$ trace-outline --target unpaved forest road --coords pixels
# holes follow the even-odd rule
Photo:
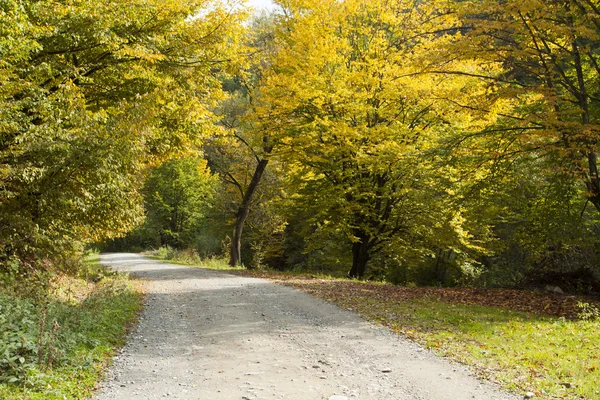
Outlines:
[[[131,334],[128,344],[117,358],[109,373],[109,379],[94,398],[98,400],[113,399],[184,399],[219,400],[288,399],[298,400],[335,399],[411,400],[512,399],[515,398],[475,379],[461,366],[436,357],[412,343],[395,335],[386,329],[372,326],[350,311],[344,310],[298,291],[260,279],[242,277],[218,272],[156,262],[134,254],[106,254],[101,257],[102,263],[122,271],[127,271],[150,281],[146,307],[138,328]]]

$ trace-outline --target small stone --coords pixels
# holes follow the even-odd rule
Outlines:
[[[565,387],[565,388],[569,388],[573,387],[572,383],[568,382],[564,382],[559,384]]]
[[[385,368],[380,371],[383,373],[391,373],[392,371],[392,369],[390,368]]]
[[[546,285],[545,288],[546,291],[558,294],[564,294],[564,291],[559,287],[558,286]]]
[[[536,395],[532,392],[528,392],[525,394],[525,398],[529,399],[534,397]]]

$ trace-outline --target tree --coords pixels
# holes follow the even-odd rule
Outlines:
[[[507,157],[525,154],[554,160],[553,167],[564,169],[562,176],[585,183],[585,198],[600,212],[600,185],[597,162],[599,147],[600,85],[600,12],[597,2],[584,0],[567,0],[553,1],[539,0],[523,2],[510,0],[501,2],[483,0],[478,2],[457,3],[459,15],[464,22],[465,37],[451,50],[454,57],[477,59],[481,63],[489,62],[502,64],[502,68],[498,73],[480,77],[489,82],[488,98],[498,103],[492,108],[501,110],[498,114],[498,123],[488,129],[487,134],[503,147]],[[448,73],[465,73],[457,70]]]
[[[199,231],[213,199],[216,181],[207,168],[205,159],[200,158],[184,158],[176,160],[172,160],[152,169],[150,174],[142,190],[146,215],[143,230],[147,231],[146,235],[159,239],[161,245],[167,245],[178,248],[184,248],[191,245],[195,236]]]
[[[434,90],[444,84],[456,93],[469,90],[467,79],[459,78],[453,80],[432,75],[414,76],[420,72],[415,60],[449,40],[447,32],[452,25],[451,17],[435,2],[401,1],[397,2],[348,0],[344,1],[282,1],[286,11],[276,44],[279,50],[270,69],[265,75],[258,114],[267,131],[276,132],[273,139],[281,144],[275,153],[290,162],[289,173],[293,179],[298,203],[313,210],[311,221],[315,227],[314,232],[340,232],[351,242],[352,262],[349,277],[364,277],[367,264],[374,254],[426,247],[434,230],[429,228],[440,224],[455,230],[454,240],[458,243],[461,234],[458,225],[442,222],[456,220],[451,212],[444,212],[445,187],[437,186],[434,163],[436,142],[454,128],[456,121]]]
[[[0,252],[3,258],[16,255],[23,259],[57,255],[83,241],[91,241],[118,235],[129,230],[141,215],[139,190],[146,168],[195,143],[212,129],[212,114],[208,111],[220,97],[218,71],[226,68],[225,60],[232,56],[241,16],[202,1],[183,2],[171,1],[61,1],[45,0],[29,2],[7,0],[0,3],[2,40],[0,78],[2,85],[0,93]]]
[[[253,20],[252,27],[246,41],[247,56],[240,65],[235,79],[228,82],[227,89],[233,96],[220,108],[221,124],[227,129],[228,136],[215,141],[216,147],[220,147],[217,152],[222,156],[233,148],[238,152],[246,153],[242,164],[251,166],[252,171],[238,165],[231,168],[231,162],[215,163],[222,174],[225,183],[232,185],[240,196],[234,215],[233,233],[229,251],[229,265],[234,266],[242,265],[242,237],[246,222],[254,205],[261,181],[266,172],[270,159],[270,155],[275,145],[268,130],[263,129],[256,119],[256,108],[259,102],[260,84],[260,77],[272,51],[272,33],[274,25],[272,17],[264,13]],[[243,174],[238,175],[235,170]],[[236,158],[241,158],[237,153]]]

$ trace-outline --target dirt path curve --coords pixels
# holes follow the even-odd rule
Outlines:
[[[512,399],[514,398],[474,378],[461,366],[436,357],[414,344],[395,335],[386,329],[372,326],[353,313],[289,288],[276,285],[266,280],[241,277],[223,273],[155,262],[134,254],[107,254],[101,256],[102,264],[131,273],[150,281],[146,307],[139,326],[130,336],[129,343],[116,358],[108,379],[96,396],[96,400],[119,399],[164,399],[233,400],[278,399],[302,400],[331,399],[413,400]]]

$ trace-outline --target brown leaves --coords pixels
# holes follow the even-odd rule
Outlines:
[[[578,313],[577,302],[582,298],[577,296],[552,294],[529,290],[503,289],[451,288],[412,287],[393,286],[389,284],[371,283],[347,280],[324,280],[306,276],[293,276],[279,273],[261,272],[252,275],[270,279],[281,284],[299,289],[319,297],[344,305],[347,298],[354,297],[361,297],[373,301],[388,301],[397,302],[424,299],[438,300],[451,304],[488,306],[544,315],[574,319]]]

